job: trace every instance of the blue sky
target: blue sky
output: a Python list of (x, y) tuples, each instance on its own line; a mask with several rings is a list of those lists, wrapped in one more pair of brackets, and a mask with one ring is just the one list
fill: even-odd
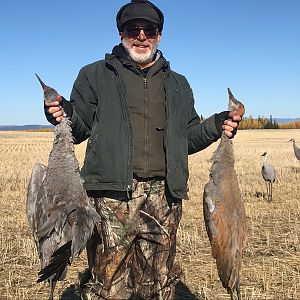
[[(300, 0), (294, 0), (188, 0), (184, 1), (152, 0), (165, 14), (165, 24), (160, 49), (175, 71), (186, 76), (194, 92), (196, 111), (206, 117), (226, 109), (227, 103), (227, 87), (230, 87), (236, 97), (244, 102), (247, 116), (266, 116), (300, 118)], [(26, 0), (11, 0), (1, 2), (0, 19), (0, 41), (1, 45), (0, 64), (1, 68), (0, 77), (1, 100), (0, 125), (47, 124), (43, 113), (42, 92), (34, 73), (38, 73), (45, 83), (53, 87), (68, 99), (74, 81), (81, 67), (102, 58), (120, 41), (115, 23), (115, 16), (119, 8), (128, 1), (116, 0), (105, 1), (95, 0), (54, 0), (50, 1)]]

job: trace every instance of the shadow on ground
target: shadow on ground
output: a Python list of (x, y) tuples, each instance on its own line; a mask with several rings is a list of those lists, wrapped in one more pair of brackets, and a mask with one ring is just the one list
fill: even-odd
[[(176, 284), (175, 291), (175, 295), (174, 300), (204, 300), (204, 298), (200, 298), (200, 297), (192, 293), (189, 289), (184, 283), (180, 281)], [(81, 294), (81, 290), (78, 286), (72, 285), (65, 290), (60, 298), (60, 300), (82, 300)]]
[(175, 295), (174, 300), (204, 300), (204, 298), (200, 298), (200, 297), (192, 293), (189, 289), (183, 282), (179, 281), (176, 285), (175, 290)]
[(82, 300), (81, 294), (81, 290), (78, 286), (72, 285), (67, 288), (66, 288), (59, 299), (62, 300)]

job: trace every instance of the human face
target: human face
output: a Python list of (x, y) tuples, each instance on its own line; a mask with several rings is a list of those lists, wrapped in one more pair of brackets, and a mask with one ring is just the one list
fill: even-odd
[(132, 60), (138, 65), (142, 68), (150, 66), (154, 63), (153, 58), (155, 54), (161, 37), (161, 33), (156, 28), (154, 23), (144, 20), (135, 20), (127, 23), (125, 27), (123, 32), (120, 33), (121, 40), (124, 47)]

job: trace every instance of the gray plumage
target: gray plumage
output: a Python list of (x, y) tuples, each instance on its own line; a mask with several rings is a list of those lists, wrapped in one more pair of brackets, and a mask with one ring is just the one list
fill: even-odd
[[(55, 126), (54, 133), (53, 147), (49, 155), (48, 166), (40, 164), (36, 164), (33, 168), (28, 190), (26, 208), (27, 218), (34, 237), (41, 264), (38, 282), (48, 279), (51, 285), (51, 290), (49, 299), (53, 299), (54, 290), (57, 281), (64, 279), (67, 269), (67, 265), (71, 263), (73, 259), (81, 253), (94, 230), (100, 224), (100, 217), (90, 202), (85, 190), (83, 184), (79, 171), (79, 165), (75, 155), (74, 148), (73, 139), (71, 131), (70, 120), (64, 115), (63, 119), (59, 124)], [(43, 88), (44, 94), (44, 101), (53, 102), (58, 94), (55, 90), (45, 85), (38, 76), (37, 76)]]
[(273, 191), (272, 193), (273, 185), (274, 181), (275, 183), (276, 176), (276, 172), (274, 167), (267, 161), (268, 155), (268, 154), (269, 153), (265, 152), (260, 156), (264, 157), (263, 164), (261, 171), (262, 172), (262, 176), (266, 184), (268, 201), (270, 202), (272, 201), (272, 197)]
[[(213, 155), (209, 182), (205, 185), (203, 199), (203, 203), (204, 217), (206, 228), (212, 249), (212, 255), (216, 260), (219, 277), (224, 287), (233, 299), (235, 291), (239, 300), (240, 298), (240, 272), (242, 261), (242, 257), (246, 236), (246, 218), (244, 205), (239, 187), (236, 173), (234, 167), (234, 153), (232, 141), (223, 133), (219, 144)], [(244, 105), (234, 98), (230, 90), (228, 88), (229, 98), (228, 111), (237, 110), (239, 115), (244, 115)]]
[(300, 161), (300, 149), (296, 146), (295, 139), (291, 138), (293, 139), (290, 140), (293, 144), (294, 153), (297, 159)]

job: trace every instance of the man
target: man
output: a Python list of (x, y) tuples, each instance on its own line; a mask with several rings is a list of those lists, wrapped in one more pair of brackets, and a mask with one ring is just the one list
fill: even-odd
[(85, 160), (81, 171), (85, 187), (103, 221), (100, 230), (96, 231), (87, 248), (89, 265), (92, 276), (92, 289), (99, 299), (173, 299), (175, 283), (179, 275), (174, 265), (176, 246), (176, 233), (181, 217), (181, 200), (187, 198), (188, 163), (188, 155), (204, 149), (221, 137), (222, 131), (230, 138), (234, 137), (240, 118), (235, 112), (223, 112), (212, 116), (201, 123), (194, 107), (194, 101), (191, 89), (185, 77), (172, 71), (169, 64), (157, 48), (160, 41), (164, 22), (163, 13), (150, 1), (134, 0), (120, 8), (116, 17), (121, 43), (113, 48), (112, 53), (106, 55), (105, 59), (86, 66), (81, 69), (72, 89), (70, 102), (59, 96), (56, 103), (46, 105), (45, 112), (48, 120), (53, 124), (60, 123), (64, 111), (71, 120), (75, 144), (88, 139)]

